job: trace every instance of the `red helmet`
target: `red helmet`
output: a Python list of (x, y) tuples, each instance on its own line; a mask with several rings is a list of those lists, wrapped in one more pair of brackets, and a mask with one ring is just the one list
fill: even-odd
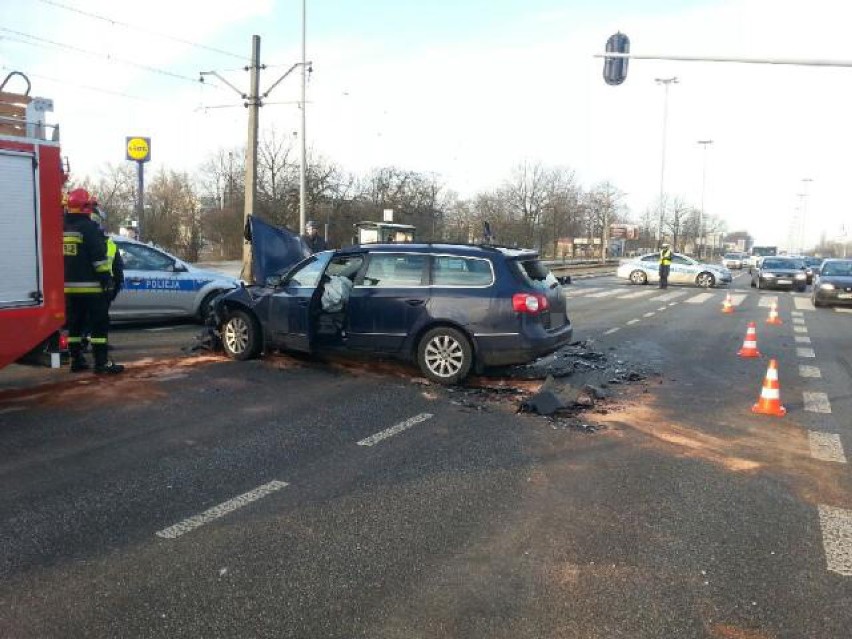
[(81, 188), (72, 190), (68, 195), (67, 206), (70, 213), (90, 213), (91, 211), (90, 204), (92, 199), (88, 191)]

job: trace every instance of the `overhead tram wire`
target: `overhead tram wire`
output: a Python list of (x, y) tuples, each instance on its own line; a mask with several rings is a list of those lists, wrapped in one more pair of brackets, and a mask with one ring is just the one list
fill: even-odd
[[(86, 90), (105, 94), (144, 102), (153, 103), (157, 101), (145, 97), (129, 94), (100, 87), (93, 86), (70, 81), (31, 72), (27, 72), (28, 76), (67, 86), (72, 86), (78, 89)], [(7, 71), (12, 71), (16, 69), (6, 65), (0, 65), (0, 69)]]
[(248, 62), (251, 62), (249, 57), (195, 42), (155, 31), (147, 28), (138, 26), (91, 12), (87, 11), (52, 0), (39, 0), (39, 2), (87, 17), (151, 35), (222, 55), (227, 56)]
[[(4, 38), (8, 40), (37, 47), (46, 45), (101, 59), (109, 62), (127, 65), (142, 70), (172, 78), (198, 84), (198, 79), (176, 73), (168, 70), (139, 63), (99, 52), (33, 35), (4, 27), (0, 27), (0, 31), (14, 35), (19, 38)], [(20, 37), (26, 38), (21, 41)]]

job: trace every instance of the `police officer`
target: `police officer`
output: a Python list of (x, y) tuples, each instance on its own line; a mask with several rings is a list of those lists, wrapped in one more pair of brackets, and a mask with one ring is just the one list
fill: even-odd
[(301, 236), (304, 241), (312, 253), (315, 253), (327, 250), (327, 243), (319, 234), (319, 224), (315, 221), (311, 220), (306, 223), (305, 234)]
[(92, 333), (91, 342), (95, 363), (94, 372), (101, 374), (117, 374), (124, 370), (124, 366), (108, 361), (109, 296), (115, 287), (107, 255), (105, 238), (98, 226), (90, 217), (92, 210), (92, 198), (86, 189), (75, 189), (68, 194), (67, 211), (64, 217), (64, 232), (63, 245), (69, 352), (71, 357), (71, 372), (86, 371), (90, 367), (82, 352), (82, 334), (85, 327), (90, 325)]
[(672, 251), (668, 243), (663, 243), (661, 246), (659, 261), (659, 287), (663, 289), (667, 288), (669, 275), (672, 261)]

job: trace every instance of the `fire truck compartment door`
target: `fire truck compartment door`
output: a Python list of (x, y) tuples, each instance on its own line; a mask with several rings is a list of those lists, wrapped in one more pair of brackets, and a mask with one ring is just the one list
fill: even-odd
[(2, 276), (0, 280), (0, 308), (40, 305), (41, 297), (40, 230), (36, 195), (37, 169), (32, 154), (0, 150), (0, 259), (2, 263)]

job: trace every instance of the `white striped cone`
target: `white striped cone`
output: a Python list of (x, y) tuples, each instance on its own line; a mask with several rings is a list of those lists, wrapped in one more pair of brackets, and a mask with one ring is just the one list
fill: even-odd
[(769, 324), (779, 325), (783, 324), (782, 320), (778, 317), (777, 306), (776, 302), (772, 302), (770, 308), (769, 315), (766, 323)]
[(752, 413), (783, 417), (786, 413), (786, 409), (781, 405), (780, 396), (780, 388), (776, 360), (772, 359), (769, 364), (763, 384), (760, 397), (758, 401), (752, 408)]
[(749, 322), (743, 346), (738, 352), (739, 357), (750, 358), (760, 357), (761, 355), (757, 348), (757, 343), (756, 326), (754, 322)]

